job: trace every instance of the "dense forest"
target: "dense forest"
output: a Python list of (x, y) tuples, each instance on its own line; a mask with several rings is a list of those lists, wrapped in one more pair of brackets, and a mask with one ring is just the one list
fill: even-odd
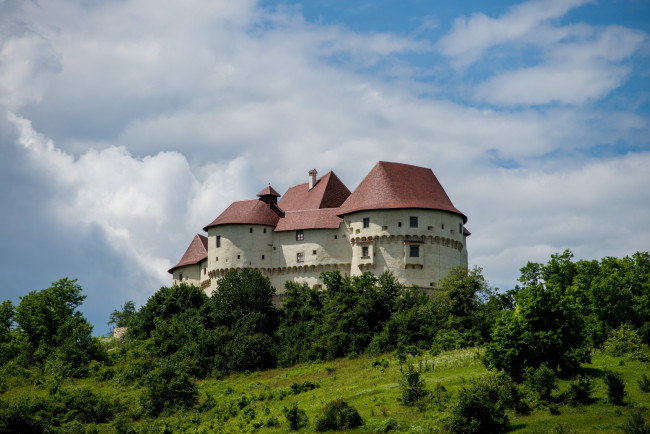
[[(650, 432), (650, 424), (643, 405), (650, 401), (650, 379), (641, 371), (650, 367), (650, 254), (638, 252), (631, 257), (575, 261), (570, 251), (553, 255), (546, 264), (529, 262), (521, 271), (518, 285), (506, 292), (490, 288), (479, 269), (454, 268), (432, 297), (419, 289), (401, 286), (391, 274), (344, 276), (337, 272), (323, 272), (324, 290), (287, 282), (281, 309), (271, 303), (275, 290), (261, 273), (250, 269), (232, 270), (219, 281), (219, 290), (210, 297), (196, 287), (184, 284), (161, 288), (139, 309), (129, 300), (111, 314), (109, 324), (129, 328), (123, 339), (93, 337), (92, 327), (78, 310), (86, 296), (75, 280), (61, 279), (48, 288), (25, 295), (15, 307), (10, 300), (0, 304), (0, 432), (119, 432), (305, 430), (408, 431), (403, 421), (355, 409), (354, 398), (333, 393), (331, 401), (320, 404), (318, 416), (310, 421), (299, 401), (281, 405), (281, 416), (275, 416), (269, 402), (316, 393), (325, 386), (309, 379), (256, 396), (266, 404), (264, 416), (252, 403), (254, 397), (226, 390), (218, 396), (207, 389), (255, 372), (299, 366), (326, 366), (336, 360), (372, 360), (372, 370), (390, 371), (396, 376), (393, 401), (442, 432), (494, 432), (518, 429), (512, 421), (541, 411), (562, 412), (563, 407), (587, 407), (597, 402), (596, 391), (602, 388), (608, 406), (626, 409), (624, 427), (630, 432)], [(469, 351), (482, 366), (451, 391), (438, 381), (434, 387), (427, 378), (434, 378), (443, 355)], [(619, 371), (588, 368), (593, 357), (617, 357), (622, 371), (626, 363), (642, 367), (635, 384), (627, 384)], [(641, 395), (628, 393), (634, 385)], [(644, 397), (634, 403), (631, 395)]]

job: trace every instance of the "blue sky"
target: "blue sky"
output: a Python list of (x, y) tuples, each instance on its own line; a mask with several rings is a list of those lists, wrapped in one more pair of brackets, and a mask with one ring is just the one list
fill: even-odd
[(269, 182), (280, 192), (307, 179), (307, 170), (333, 171), (353, 190), (379, 159), (432, 167), (455, 205), (468, 216), (470, 264), (481, 266), (493, 287), (511, 288), (526, 260), (546, 261), (551, 253), (571, 249), (579, 259), (626, 255), (650, 249), (650, 3), (646, 1), (547, 0), (483, 2), (373, 1), (167, 1), (125, 0), (94, 3), (59, 1), (0, 2), (0, 273), (0, 299), (14, 299), (63, 277), (78, 278), (88, 298), (81, 309), (102, 334), (110, 312), (131, 298), (139, 305), (171, 278), (165, 270), (177, 262), (194, 235), (233, 201), (252, 197)]

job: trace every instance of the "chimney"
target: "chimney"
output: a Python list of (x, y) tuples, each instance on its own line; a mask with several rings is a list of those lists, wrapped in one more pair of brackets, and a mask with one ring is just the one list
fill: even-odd
[(309, 190), (313, 189), (314, 185), (315, 187), (317, 177), (317, 173), (316, 169), (313, 169), (308, 172), (309, 176)]

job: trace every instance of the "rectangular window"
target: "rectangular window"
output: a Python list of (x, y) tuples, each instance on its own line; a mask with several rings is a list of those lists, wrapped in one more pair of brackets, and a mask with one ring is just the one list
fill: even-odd
[(262, 258), (263, 261), (265, 259), (265, 255), (262, 255), (261, 259)]
[(183, 274), (181, 273), (179, 273), (179, 279), (178, 277), (179, 281), (181, 281), (183, 280)]
[(253, 233), (253, 228), (251, 228), (253, 227), (249, 228), (249, 233)]
[(410, 248), (410, 257), (419, 257), (419, 245), (411, 245)]
[(417, 228), (418, 226), (418, 217), (416, 216), (411, 216), (410, 219), (410, 227), (413, 228)]
[(304, 255), (301, 251), (300, 253), (297, 253), (297, 262), (300, 263), (304, 262)]
[(402, 221), (398, 222), (398, 227), (402, 227), (402, 222), (400, 222)]
[(363, 218), (363, 228), (369, 228), (369, 218), (367, 217), (365, 218)]
[(222, 237), (218, 236), (216, 238), (216, 247), (219, 248), (221, 247), (221, 238)]
[(267, 233), (267, 229), (265, 227), (263, 230), (263, 233)]
[(312, 254), (315, 255), (317, 254), (317, 251), (315, 250), (313, 250)]
[(462, 234), (463, 232), (462, 227), (462, 223), (459, 223), (459, 234)]
[(366, 258), (369, 257), (369, 247), (367, 246), (363, 246), (362, 249), (362, 257)]
[(304, 240), (304, 232), (303, 230), (300, 230), (296, 231), (296, 239), (297, 241), (301, 241)]

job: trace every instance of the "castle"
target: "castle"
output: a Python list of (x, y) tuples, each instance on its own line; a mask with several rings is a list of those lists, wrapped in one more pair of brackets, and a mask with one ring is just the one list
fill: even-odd
[(470, 234), (464, 226), (468, 218), (455, 208), (431, 169), (398, 163), (379, 162), (352, 193), (331, 170), (318, 180), (316, 169), (309, 171), (309, 182), (290, 187), (282, 197), (269, 185), (260, 192), (255, 199), (234, 202), (212, 222), (203, 228), (207, 236), (196, 234), (179, 263), (169, 270), (175, 284), (182, 282), (192, 283), (210, 295), (217, 287), (217, 282), (229, 269), (249, 267), (261, 271), (281, 295), (286, 281), (305, 282), (312, 286), (321, 286), (320, 272), (337, 270), (352, 276), (368, 271), (378, 275), (388, 270), (403, 284), (432, 289), (446, 276), (450, 267), (468, 264), (466, 239)]

